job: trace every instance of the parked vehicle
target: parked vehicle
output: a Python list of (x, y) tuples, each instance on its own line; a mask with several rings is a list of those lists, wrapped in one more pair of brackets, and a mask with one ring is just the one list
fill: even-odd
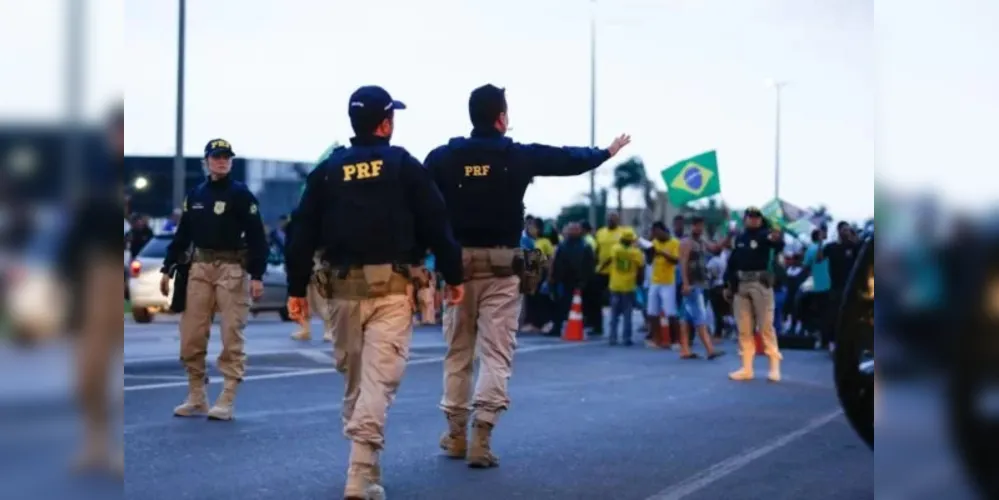
[[(129, 264), (129, 290), (132, 316), (136, 323), (150, 323), (158, 313), (168, 313), (174, 291), (173, 280), (171, 280), (171, 295), (164, 298), (159, 289), (161, 275), (160, 270), (168, 246), (173, 239), (173, 233), (157, 234)], [(263, 296), (251, 304), (251, 313), (277, 311), (283, 320), (288, 321), (287, 302), (287, 281), (283, 263), (277, 252), (272, 252), (272, 258), (268, 264), (268, 269), (263, 278), (264, 288)]]
[(64, 227), (58, 220), (39, 216), (31, 239), (23, 250), (7, 256), (3, 265), (7, 290), (5, 296), (5, 306), (8, 316), (8, 325), (16, 339), (29, 343), (52, 338), (60, 334), (66, 319), (69, 305), (66, 284), (57, 274), (56, 264), (64, 234)]

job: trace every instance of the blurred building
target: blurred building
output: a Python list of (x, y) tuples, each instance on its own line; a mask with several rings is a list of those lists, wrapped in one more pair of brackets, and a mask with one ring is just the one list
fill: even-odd
[(107, 171), (108, 164), (105, 137), (102, 130), (94, 128), (72, 130), (68, 128), (50, 125), (0, 125), (0, 199), (6, 203), (29, 202), (33, 204), (51, 204), (63, 199), (74, 181), (84, 183), (101, 178)]
[[(260, 211), (265, 223), (273, 223), (282, 215), (290, 212), (298, 202), (304, 180), (304, 176), (312, 166), (308, 163), (254, 159), (237, 157), (233, 161), (232, 178), (246, 184), (257, 197), (260, 203)], [(125, 156), (123, 177), (130, 194), (129, 210), (133, 212), (145, 214), (155, 218), (167, 217), (176, 208), (172, 202), (173, 182), (173, 157), (161, 156)], [(192, 189), (205, 180), (206, 173), (200, 157), (188, 157), (185, 162), (185, 191)]]

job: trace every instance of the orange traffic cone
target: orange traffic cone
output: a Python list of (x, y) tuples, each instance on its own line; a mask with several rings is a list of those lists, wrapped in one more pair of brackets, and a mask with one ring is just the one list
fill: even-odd
[(673, 341), (669, 325), (669, 318), (664, 314), (660, 314), (660, 326), (659, 337), (657, 341), (659, 347), (668, 349), (672, 347)]
[(759, 355), (764, 355), (765, 353), (761, 335), (758, 332), (754, 333), (754, 338), (756, 349), (756, 353), (759, 357)]
[(567, 322), (563, 332), (562, 339), (569, 341), (584, 341), (584, 330), (582, 308), (581, 292), (578, 289), (573, 291), (573, 298)]

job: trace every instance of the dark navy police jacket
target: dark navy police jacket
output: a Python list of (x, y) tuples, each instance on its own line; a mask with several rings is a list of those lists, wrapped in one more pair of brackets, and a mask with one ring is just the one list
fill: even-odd
[(425, 168), (403, 148), (391, 145), (385, 138), (365, 137), (351, 139), (352, 147), (336, 150), (310, 173), (299, 207), (292, 216), (297, 220), (289, 239), (286, 265), (290, 297), (304, 297), (312, 273), (314, 252), (321, 247), (325, 250), (324, 259), (335, 267), (346, 267), (385, 264), (421, 264), (428, 248), (436, 255), (437, 267), (448, 284), (457, 285), (463, 282), (461, 249), (454, 238), (442, 197)]
[(193, 243), (195, 248), (210, 250), (231, 251), (248, 250), (247, 270), (253, 280), (260, 280), (267, 269), (267, 261), (269, 250), (257, 200), (247, 186), (227, 176), (218, 180), (207, 180), (189, 192), (184, 202), (183, 212), (172, 242), (168, 247), (162, 271), (167, 274), (177, 265), (181, 257)]
[(475, 129), (469, 138), (456, 138), (430, 152), (425, 163), (444, 198), (456, 239), (465, 247), (500, 247), (519, 248), (524, 221), (523, 199), (527, 188), (536, 176), (573, 176), (593, 170), (611, 157), (607, 150), (593, 148), (563, 147), (517, 143), (493, 129), (483, 130)]

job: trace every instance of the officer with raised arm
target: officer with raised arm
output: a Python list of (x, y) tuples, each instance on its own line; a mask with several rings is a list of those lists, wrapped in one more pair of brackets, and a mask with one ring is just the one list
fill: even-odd
[[(192, 244), (194, 249), (189, 271), (186, 295), (186, 306), (180, 322), (181, 357), (188, 375), (189, 392), (186, 400), (174, 410), (174, 415), (185, 417), (207, 414), (213, 420), (232, 420), (237, 387), (245, 373), (244, 330), (249, 312), (250, 297), (259, 298), (263, 292), (262, 278), (267, 269), (268, 245), (256, 198), (244, 184), (230, 178), (234, 153), (229, 141), (214, 139), (205, 146), (204, 161), (209, 173), (208, 179), (192, 190), (184, 201), (181, 218), (163, 263), (161, 289), (164, 296), (169, 296), (170, 276)], [(224, 377), (223, 391), (213, 407), (208, 408), (205, 384), (207, 379), (205, 361), (210, 326), (216, 308), (221, 312), (223, 348), (218, 360), (218, 366)]]
[[(464, 299), (458, 307), (448, 308), (443, 322), (448, 349), (444, 365), (444, 394), (440, 405), (447, 418), (447, 430), (439, 442), (448, 457), (465, 459), (470, 467), (483, 468), (498, 466), (498, 458), (491, 452), (490, 437), (499, 416), (510, 404), (507, 388), (516, 340), (521, 290), (531, 294), (534, 287), (521, 283), (535, 281), (540, 270), (534, 255), (519, 249), (524, 219), (524, 194), (536, 176), (574, 176), (597, 168), (630, 142), (628, 134), (617, 137), (607, 149), (564, 147), (517, 143), (506, 136), (509, 120), (505, 90), (491, 84), (474, 89), (469, 100), (469, 112), (473, 127), (470, 137), (454, 138), (430, 153), (425, 163), (444, 197), (455, 235), (463, 248), (464, 281), (468, 287)], [(481, 363), (474, 399), (472, 393), (473, 364), (477, 345)], [(469, 414), (474, 407), (471, 446), (468, 442)]]
[(378, 86), (361, 87), (349, 99), (349, 114), (355, 134), (350, 147), (334, 151), (309, 174), (303, 196), (296, 213), (297, 227), (292, 233), (288, 251), (289, 311), (297, 319), (308, 315), (307, 289), (313, 272), (314, 253), (322, 248), (330, 279), (319, 280), (331, 305), (336, 331), (336, 363), (346, 382), (343, 410), (344, 434), (352, 441), (344, 499), (378, 498), (383, 494), (378, 456), (384, 446), (384, 428), (387, 411), (403, 376), (413, 331), (413, 267), (420, 265), (428, 247), (436, 254), (437, 266), (446, 281), (449, 301), (456, 303), (463, 301), (461, 251), (453, 235), (441, 195), (424, 167), (403, 148), (390, 145), (395, 111), (406, 107)]

